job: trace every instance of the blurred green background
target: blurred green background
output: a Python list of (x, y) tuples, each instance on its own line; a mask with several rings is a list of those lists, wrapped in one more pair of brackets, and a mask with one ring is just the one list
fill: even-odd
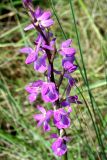
[[(80, 67), (72, 76), (77, 80), (77, 87), (72, 88), (71, 95), (78, 94), (80, 100), (84, 103), (81, 105), (72, 105), (73, 111), (71, 115), (71, 127), (67, 130), (67, 134), (71, 136), (71, 140), (68, 144), (68, 160), (106, 160), (107, 156), (107, 69), (106, 71), (107, 65), (107, 0), (40, 0), (33, 0), (35, 7), (39, 6), (42, 8), (50, 10), (53, 12), (53, 19), (55, 20), (55, 24), (51, 28), (54, 34), (57, 38), (57, 46), (59, 47), (60, 43), (66, 38), (71, 38), (73, 41), (73, 45), (77, 51), (76, 58)], [(25, 9), (23, 8), (21, 0), (1, 0), (0, 3), (0, 160), (55, 160), (60, 158), (54, 156), (50, 148), (52, 140), (49, 140), (49, 135), (42, 132), (41, 128), (36, 128), (36, 123), (33, 119), (33, 116), (36, 112), (35, 106), (40, 103), (43, 103), (39, 97), (36, 102), (32, 105), (28, 103), (26, 91), (24, 89), (28, 83), (43, 77), (43, 75), (34, 71), (32, 65), (28, 65), (24, 64), (25, 56), (20, 54), (19, 49), (28, 45), (32, 46), (37, 34), (34, 30), (25, 33), (23, 29), (30, 21)], [(60, 69), (61, 57), (59, 57), (55, 62), (56, 69)], [(66, 86), (66, 81), (64, 81), (60, 90), (62, 94)], [(51, 107), (47, 104), (43, 104), (47, 107)], [(54, 126), (51, 132), (54, 132)]]

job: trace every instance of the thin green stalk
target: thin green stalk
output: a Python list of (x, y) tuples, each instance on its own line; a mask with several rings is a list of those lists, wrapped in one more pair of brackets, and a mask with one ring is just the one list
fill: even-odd
[(53, 11), (58, 23), (61, 30), (65, 39), (67, 39), (67, 37), (63, 29), (58, 17), (56, 13), (55, 6), (54, 8), (53, 0), (49, 0), (51, 1), (51, 6)]
[[(91, 24), (93, 29), (98, 37), (98, 38), (101, 42), (102, 47), (104, 48), (103, 42), (103, 38), (98, 29), (94, 23), (93, 18), (91, 18), (91, 17), (87, 9), (87, 8), (82, 0), (79, 0), (79, 3), (82, 8), (86, 14)], [(104, 128), (103, 117), (99, 108), (98, 106), (97, 108), (97, 104), (96, 104), (94, 96), (93, 96), (91, 92), (91, 96), (96, 107), (98, 115), (102, 124), (103, 129)], [(105, 75), (106, 81), (107, 83), (107, 77), (106, 68), (105, 70)], [(97, 6), (99, 3), (98, 2), (100, 1), (97, 0), (96, 2)], [(102, 55), (103, 57), (104, 55), (103, 54), (106, 52), (103, 52)], [(104, 62), (104, 69), (105, 67), (105, 60)]]
[[(83, 55), (80, 43), (79, 36), (76, 23), (74, 12), (72, 2), (72, 0), (69, 0), (72, 14), (74, 22), (75, 29), (78, 43), (79, 48), (80, 52), (81, 59), (83, 67), (85, 77), (85, 81), (88, 91), (90, 100), (92, 105), (92, 109), (94, 114), (94, 118), (96, 118), (96, 114), (95, 111), (92, 97), (92, 93), (91, 93), (88, 80), (87, 75), (87, 74), (84, 62), (83, 57)], [(106, 158), (106, 156), (104, 147), (99, 131), (99, 126), (98, 128), (97, 124), (94, 123), (96, 122), (94, 122), (92, 117), (93, 124), (95, 131), (98, 141), (98, 142), (101, 147), (103, 154), (103, 158), (107, 159)]]
[(62, 160), (68, 160), (67, 153), (63, 156), (62, 155)]

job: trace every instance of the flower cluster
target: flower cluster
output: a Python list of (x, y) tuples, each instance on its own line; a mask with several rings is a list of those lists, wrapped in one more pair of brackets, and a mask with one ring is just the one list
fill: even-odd
[[(59, 135), (55, 134), (52, 135), (52, 139), (53, 138), (57, 139), (53, 142), (52, 147), (53, 152), (58, 156), (62, 156), (63, 155), (67, 152), (67, 148), (66, 143), (68, 140), (68, 138), (65, 133), (65, 129), (69, 127), (70, 127), (70, 113), (72, 112), (71, 105), (72, 103), (76, 103), (78, 104), (82, 103), (78, 100), (78, 96), (70, 96), (70, 91), (73, 85), (75, 85), (75, 80), (71, 77), (71, 73), (72, 73), (77, 69), (77, 65), (74, 64), (75, 58), (75, 53), (76, 53), (75, 49), (71, 47), (72, 42), (71, 39), (69, 39), (61, 43), (60, 49), (56, 49), (56, 38), (54, 37), (52, 32), (50, 32), (50, 28), (54, 23), (55, 22), (51, 19), (51, 15), (52, 16), (50, 11), (44, 11), (38, 7), (35, 11), (32, 6), (32, 1), (30, 0), (23, 0), (24, 7), (28, 10), (28, 12), (31, 17), (32, 23), (27, 26), (24, 30), (27, 31), (27, 30), (36, 29), (38, 33), (38, 35), (35, 41), (34, 42), (35, 47), (33, 48), (29, 47), (25, 47), (21, 49), (20, 48), (20, 52), (26, 54), (27, 56), (25, 63), (28, 64), (34, 63), (34, 70), (45, 74), (43, 75), (47, 77), (47, 81), (39, 80), (30, 83), (26, 86), (26, 90), (29, 94), (28, 99), (30, 103), (34, 102), (39, 94), (41, 94), (41, 97), (44, 102), (53, 104), (50, 110), (45, 109), (43, 106), (39, 105), (38, 104), (37, 108), (40, 113), (35, 115), (34, 116), (35, 121), (37, 121), (37, 126), (43, 126), (43, 129), (45, 132), (50, 131), (50, 120), (52, 120), (54, 125), (59, 131)], [(54, 67), (53, 62), (56, 56), (56, 54), (60, 54), (63, 58), (62, 59), (62, 71), (57, 71)], [(65, 79), (65, 77), (68, 81), (67, 88), (65, 94), (66, 92), (66, 98), (64, 99), (60, 96), (59, 89), (62, 83), (63, 79)], [(60, 82), (56, 83), (55, 75), (59, 76), (59, 81)]]

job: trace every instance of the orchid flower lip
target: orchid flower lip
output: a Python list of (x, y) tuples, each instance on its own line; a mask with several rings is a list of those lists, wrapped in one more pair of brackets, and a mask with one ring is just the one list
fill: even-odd
[(50, 127), (49, 122), (51, 117), (53, 113), (53, 111), (51, 110), (46, 111), (44, 107), (40, 106), (37, 106), (37, 108), (41, 113), (42, 114), (38, 114), (34, 115), (34, 119), (38, 122), (37, 126), (38, 124), (38, 127), (42, 125), (43, 125), (43, 129), (45, 132), (50, 131)]

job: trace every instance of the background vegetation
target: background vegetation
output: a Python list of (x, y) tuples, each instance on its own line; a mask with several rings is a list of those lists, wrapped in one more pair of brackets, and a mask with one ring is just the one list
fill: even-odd
[[(69, 152), (68, 154), (69, 160), (107, 160), (107, 93), (107, 69), (106, 71), (107, 63), (107, 1), (105, 0), (65, 0), (34, 0), (35, 6), (40, 5), (42, 8), (51, 10), (53, 13), (53, 17), (55, 21), (55, 25), (51, 28), (57, 38), (57, 46), (59, 46), (60, 42), (66, 38), (72, 38), (73, 42), (73, 46), (77, 49), (77, 53), (76, 57), (79, 68), (73, 76), (77, 79), (77, 86), (72, 90), (71, 94), (78, 94), (80, 100), (84, 103), (80, 106), (74, 105), (72, 107), (73, 111), (71, 115), (71, 126), (67, 133), (71, 136), (71, 140), (68, 145)], [(39, 97), (35, 104), (32, 105), (28, 103), (27, 96), (24, 87), (30, 82), (42, 77), (42, 75), (34, 72), (33, 67), (24, 64), (25, 56), (19, 53), (20, 48), (26, 45), (33, 45), (32, 41), (36, 38), (36, 33), (34, 30), (26, 33), (22, 29), (30, 22), (25, 10), (22, 5), (21, 0), (1, 0), (0, 3), (0, 160), (47, 160), (60, 159), (54, 156), (50, 148), (51, 144), (51, 140), (49, 140), (49, 135), (45, 134), (38, 128), (36, 128), (36, 124), (31, 116), (36, 113), (35, 106), (41, 101)], [(60, 67), (61, 58), (55, 60), (55, 65), (58, 70)], [(60, 91), (63, 92), (66, 85), (65, 80)]]

